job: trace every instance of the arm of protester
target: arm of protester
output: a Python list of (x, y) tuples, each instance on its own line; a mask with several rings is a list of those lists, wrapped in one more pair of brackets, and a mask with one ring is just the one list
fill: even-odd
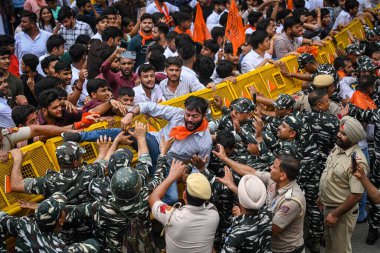
[(227, 187), (233, 192), (237, 195), (238, 193), (238, 188), (233, 179), (233, 177), (232, 173), (228, 167), (226, 166), (224, 167), (225, 175), (223, 178), (217, 177), (216, 178), (217, 181), (223, 184)]
[(101, 104), (90, 110), (90, 112), (98, 112), (99, 115), (103, 115), (109, 111), (109, 110), (114, 109), (118, 111), (122, 114), (126, 114), (127, 110), (125, 106), (120, 102), (113, 98), (112, 98), (107, 101)]
[(219, 144), (217, 144), (217, 149), (219, 150), (213, 150), (212, 153), (219, 158), (224, 162), (225, 162), (227, 166), (231, 168), (238, 174), (242, 176), (246, 175), (247, 174), (255, 174), (256, 172), (257, 171), (253, 168), (244, 164), (239, 163), (227, 157), (223, 146)]
[(73, 87), (73, 92), (70, 94), (69, 95), (68, 99), (72, 104), (76, 105), (78, 101), (83, 90), (83, 85), (88, 75), (88, 71), (85, 69), (81, 69), (79, 73), (79, 78)]
[(362, 184), (370, 199), (376, 204), (380, 204), (380, 193), (378, 189), (374, 186), (368, 178), (364, 171), (364, 170), (361, 164), (359, 163), (357, 167), (357, 169), (353, 174), (361, 183)]
[(19, 149), (12, 149), (10, 152), (13, 158), (13, 164), (11, 173), (11, 177), (10, 182), (11, 180), (11, 187), (10, 185), (11, 192), (21, 192), (21, 193), (25, 192), (25, 187), (24, 180), (21, 169), (22, 167), (23, 158), (23, 154), (21, 150)]
[(147, 126), (143, 123), (138, 121), (136, 122), (135, 123), (135, 127), (133, 132), (130, 128), (127, 132), (137, 140), (138, 150), (138, 157), (142, 156), (144, 154), (149, 154), (149, 151), (147, 145), (146, 138)]
[(120, 47), (116, 49), (109, 57), (101, 66), (100, 70), (105, 79), (109, 82), (110, 85), (113, 84), (114, 80), (116, 74), (111, 71), (111, 65), (114, 61), (121, 53), (125, 51), (125, 49)]
[(283, 76), (290, 78), (294, 78), (306, 81), (311, 81), (312, 79), (312, 75), (308, 73), (303, 74), (299, 73), (290, 73), (287, 69), (285, 63), (281, 62), (280, 63), (280, 71)]
[(97, 158), (94, 163), (98, 162), (103, 161), (109, 150), (112, 144), (111, 137), (107, 137), (105, 134), (104, 136), (100, 136), (98, 140), (97, 139), (98, 149), (98, 154)]
[(254, 86), (253, 86), (248, 87), (248, 88), (250, 92), (251, 97), (254, 97), (256, 93), (256, 102), (259, 103), (269, 106), (273, 106), (275, 100), (268, 98), (265, 97), (259, 94)]

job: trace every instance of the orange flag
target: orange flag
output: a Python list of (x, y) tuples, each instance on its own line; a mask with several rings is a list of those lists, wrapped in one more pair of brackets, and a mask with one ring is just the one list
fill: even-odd
[(227, 23), (225, 37), (232, 43), (233, 49), (233, 54), (236, 55), (237, 53), (238, 48), (245, 42), (245, 31), (240, 13), (235, 3), (235, 0), (231, 0), (230, 10), (229, 10)]
[(205, 21), (203, 16), (203, 12), (198, 2), (197, 4), (196, 15), (194, 23), (193, 40), (193, 41), (198, 42), (203, 44), (204, 41), (210, 39), (211, 39), (211, 35), (208, 29)]
[(288, 9), (293, 11), (293, 0), (288, 0), (287, 3)]

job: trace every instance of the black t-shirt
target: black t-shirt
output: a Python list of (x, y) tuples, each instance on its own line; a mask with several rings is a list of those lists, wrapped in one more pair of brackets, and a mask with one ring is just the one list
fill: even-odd
[[(22, 74), (20, 77), (21, 80), (23, 84), (24, 90), (24, 94), (30, 104), (36, 107), (38, 106), (38, 104), (37, 100), (27, 84), (28, 77), (26, 74)], [(44, 78), (43, 77), (43, 76), (37, 73), (34, 78), (34, 81), (35, 85)]]

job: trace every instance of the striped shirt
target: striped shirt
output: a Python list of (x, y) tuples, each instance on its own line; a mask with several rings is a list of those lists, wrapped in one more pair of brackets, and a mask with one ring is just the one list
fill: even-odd
[(175, 92), (170, 91), (168, 87), (167, 88), (168, 83), (168, 79), (166, 79), (160, 82), (160, 87), (166, 100), (167, 100), (184, 95), (190, 93), (206, 88), (199, 82), (194, 82), (194, 80), (195, 79), (180, 75), (180, 79), (179, 84)]
[[(209, 130), (202, 132), (197, 132), (189, 136), (183, 140), (175, 140), (167, 155), (168, 157), (168, 162), (170, 165), (173, 158), (174, 158), (184, 162), (189, 162), (193, 155), (196, 154), (203, 158), (210, 155), (212, 147), (212, 141), (210, 132)], [(158, 117), (167, 120), (168, 124), (158, 132), (149, 132), (155, 136), (159, 144), (163, 135), (167, 141), (169, 138), (169, 134), (172, 128), (178, 126), (184, 125), (184, 115), (185, 111), (181, 108), (174, 107), (170, 106), (166, 106), (158, 104), (151, 102), (139, 103), (139, 105), (141, 114), (147, 114), (153, 117)]]

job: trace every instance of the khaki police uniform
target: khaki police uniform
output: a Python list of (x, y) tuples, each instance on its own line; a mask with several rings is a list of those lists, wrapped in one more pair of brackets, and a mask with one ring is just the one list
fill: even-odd
[[(310, 105), (308, 101), (308, 95), (302, 94), (302, 95), (294, 97), (296, 101), (295, 106), (294, 104), (294, 109), (301, 111), (306, 111), (311, 112), (312, 110)], [(339, 106), (336, 102), (332, 101), (330, 101), (330, 103), (328, 113), (329, 113), (336, 116), (341, 113), (341, 110)]]
[(304, 252), (303, 228), (306, 203), (304, 195), (298, 184), (294, 180), (287, 185), (279, 189), (276, 189), (276, 184), (270, 177), (270, 172), (261, 172), (257, 171), (256, 174), (263, 182), (267, 188), (267, 198), (266, 202), (267, 206), (271, 208), (273, 215), (273, 223), (280, 227), (283, 231), (277, 235), (272, 237), (272, 252)]
[[(357, 144), (346, 150), (343, 149), (336, 145), (328, 157), (326, 163), (326, 167), (322, 174), (320, 182), (320, 198), (325, 208), (325, 217), (344, 202), (351, 193), (363, 193), (364, 189), (360, 182), (351, 172), (351, 156), (353, 152), (357, 152), (361, 159), (360, 162), (365, 172), (369, 168), (366, 159), (359, 146)], [(326, 252), (343, 253), (352, 252), (351, 243), (351, 237), (355, 227), (358, 214), (358, 203), (353, 208), (340, 217), (335, 225), (330, 228), (325, 227), (326, 248)]]
[(154, 203), (152, 208), (152, 212), (155, 219), (162, 223), (165, 227), (165, 231), (166, 251), (169, 253), (211, 253), (215, 237), (215, 233), (219, 223), (219, 215), (216, 207), (212, 204), (203, 205), (199, 207), (198, 206), (186, 205), (178, 208), (169, 206), (160, 200)]

